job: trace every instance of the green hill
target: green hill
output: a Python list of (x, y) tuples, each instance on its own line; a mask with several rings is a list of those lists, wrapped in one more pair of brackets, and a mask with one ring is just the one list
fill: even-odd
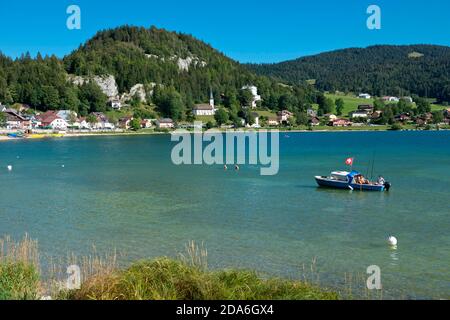
[[(95, 111), (107, 111), (105, 90), (100, 90), (97, 81), (85, 81), (98, 75), (114, 83), (114, 88), (108, 96), (127, 93), (138, 84), (142, 84), (150, 101), (158, 106), (165, 105), (179, 108), (174, 112), (166, 112), (160, 107), (161, 114), (165, 116), (176, 116), (178, 121), (188, 117), (193, 104), (208, 102), (211, 90), (217, 103), (223, 105), (237, 114), (242, 104), (249, 99), (248, 93), (242, 93), (242, 87), (246, 85), (257, 85), (259, 95), (263, 95), (262, 107), (275, 110), (286, 108), (304, 108), (306, 104), (314, 102), (315, 92), (311, 86), (303, 85), (291, 87), (279, 84), (276, 80), (263, 76), (259, 76), (205, 43), (189, 35), (165, 30), (154, 27), (148, 28), (129, 26), (124, 26), (114, 29), (100, 31), (92, 38), (64, 58), (38, 56), (32, 59), (28, 53), (15, 60), (0, 54), (0, 102), (9, 104), (16, 103), (25, 103), (39, 110), (56, 109), (73, 109), (83, 115)], [(157, 94), (151, 89), (156, 87)]]
[(318, 89), (326, 91), (361, 92), (367, 92), (377, 96), (390, 95), (401, 96), (415, 94), (420, 96), (437, 98), (442, 101), (450, 101), (450, 47), (443, 46), (425, 45), (397, 46), (380, 45), (366, 48), (353, 48), (324, 53), (275, 64), (249, 64), (247, 68), (259, 74), (274, 77), (293, 84), (302, 83), (309, 80), (313, 81)]

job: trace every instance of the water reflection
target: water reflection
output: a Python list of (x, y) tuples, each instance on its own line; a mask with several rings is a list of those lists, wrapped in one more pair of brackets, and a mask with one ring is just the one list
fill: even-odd
[(398, 266), (399, 264), (399, 255), (397, 250), (397, 246), (392, 246), (391, 249), (390, 257), (391, 259), (391, 263), (389, 263), (393, 266)]

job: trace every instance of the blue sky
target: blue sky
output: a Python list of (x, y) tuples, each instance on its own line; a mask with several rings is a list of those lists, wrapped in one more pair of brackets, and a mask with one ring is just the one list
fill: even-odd
[[(339, 0), (288, 0), (266, 1), (247, 0), (243, 1), (229, 0), (225, 1), (199, 0), (181, 1), (129, 0), (125, 1), (109, 0), (42, 0), (38, 1), (24, 0), (0, 0), (0, 51), (13, 57), (27, 51), (34, 55), (39, 51), (45, 54), (55, 54), (61, 57), (75, 49), (99, 30), (127, 24), (143, 26), (155, 25), (170, 30), (188, 33), (212, 45), (229, 56), (242, 62), (275, 62), (346, 47), (362, 47), (374, 44), (433, 44), (450, 45), (450, 1), (446, 0)], [(73, 3), (81, 7), (82, 29), (70, 31), (66, 27), (66, 8)], [(382, 12), (382, 29), (373, 31), (366, 28), (367, 7), (372, 4), (380, 5)]]

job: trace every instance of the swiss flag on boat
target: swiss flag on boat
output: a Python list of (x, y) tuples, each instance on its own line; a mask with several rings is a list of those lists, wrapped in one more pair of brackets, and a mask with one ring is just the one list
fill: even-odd
[(345, 164), (349, 166), (353, 166), (354, 158), (350, 158), (346, 159), (346, 160)]

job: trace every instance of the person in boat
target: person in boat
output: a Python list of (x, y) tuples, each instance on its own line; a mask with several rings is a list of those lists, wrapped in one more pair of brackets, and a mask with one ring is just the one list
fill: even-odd
[(364, 179), (362, 175), (357, 175), (355, 178), (355, 180), (356, 184), (360, 184), (360, 185), (364, 183)]
[(363, 184), (366, 185), (370, 184), (370, 181), (363, 176), (361, 175), (357, 175), (355, 178), (355, 180), (356, 184), (363, 185)]
[(377, 183), (379, 185), (385, 185), (386, 181), (385, 180), (383, 176), (382, 178), (381, 174), (378, 178)]

